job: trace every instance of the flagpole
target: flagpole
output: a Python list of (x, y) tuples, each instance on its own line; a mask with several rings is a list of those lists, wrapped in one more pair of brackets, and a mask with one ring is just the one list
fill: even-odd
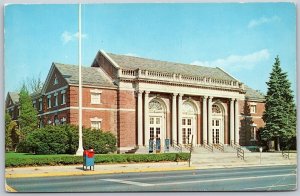
[(78, 38), (79, 42), (79, 52), (78, 50), (79, 56), (79, 60), (78, 58), (79, 64), (79, 102), (78, 100), (79, 104), (79, 144), (78, 149), (76, 153), (76, 155), (83, 156), (83, 150), (82, 133), (82, 84), (81, 69), (81, 65), (82, 61), (81, 56), (81, 34), (82, 36), (81, 29), (81, 4), (79, 4), (79, 26), (79, 34)]

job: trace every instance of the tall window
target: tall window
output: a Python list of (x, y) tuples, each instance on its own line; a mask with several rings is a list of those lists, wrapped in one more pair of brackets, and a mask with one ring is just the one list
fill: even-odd
[(256, 126), (252, 125), (254, 126), (251, 126), (251, 140), (257, 140), (256, 134), (256, 130), (257, 130)]
[(54, 80), (54, 85), (58, 84), (58, 79), (56, 74), (55, 73)]
[(39, 111), (42, 111), (42, 99), (39, 99)]
[(54, 100), (55, 98), (54, 106), (58, 106), (58, 94), (56, 94), (58, 93), (54, 94)]
[(62, 102), (61, 105), (66, 104), (66, 95), (65, 91), (62, 91), (61, 94), (62, 98)]
[(36, 108), (36, 101), (33, 101), (33, 108)]
[(51, 95), (47, 97), (47, 108), (51, 108)]
[(250, 113), (256, 113), (256, 105), (250, 105)]

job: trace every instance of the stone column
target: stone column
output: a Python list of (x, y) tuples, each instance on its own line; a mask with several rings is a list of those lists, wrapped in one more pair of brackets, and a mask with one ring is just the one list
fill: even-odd
[(142, 91), (138, 91), (137, 94), (138, 92), (138, 119), (137, 117), (138, 125), (138, 146), (143, 146), (143, 119), (142, 112), (143, 114), (142, 109)]
[(234, 144), (234, 99), (230, 99), (230, 144), (231, 146), (233, 142)]
[(178, 99), (178, 143), (182, 144), (182, 98), (183, 94), (179, 94)]
[(173, 94), (172, 103), (172, 140), (176, 140), (174, 141), (178, 142), (177, 137), (177, 111), (176, 107), (177, 103), (176, 100), (176, 96), (179, 94), (175, 93)]
[(207, 111), (208, 115), (208, 143), (211, 144), (213, 143), (212, 136), (212, 126), (211, 128), (212, 122), (212, 101), (213, 97), (210, 96), (208, 99), (208, 113)]
[(236, 98), (235, 103), (235, 143), (238, 144), (239, 144), (239, 123), (240, 125), (239, 118), (239, 110), (238, 101)]
[(203, 131), (202, 129), (203, 133), (203, 144), (207, 144), (208, 140), (207, 139), (207, 96), (203, 96), (203, 100), (202, 98), (203, 102), (202, 101), (203, 105), (202, 103), (203, 113)]
[(145, 146), (148, 146), (149, 144), (150, 133), (149, 128), (149, 93), (150, 93), (149, 91), (145, 91), (144, 102), (144, 132)]

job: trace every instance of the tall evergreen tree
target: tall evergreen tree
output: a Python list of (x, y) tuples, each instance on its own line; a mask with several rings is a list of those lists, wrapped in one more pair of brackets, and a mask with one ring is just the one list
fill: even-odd
[(32, 100), (27, 89), (25, 85), (23, 85), (20, 92), (19, 96), (20, 110), (19, 120), (20, 136), (20, 140), (23, 140), (28, 133), (32, 131), (38, 127), (38, 123), (37, 110), (33, 107)]
[(263, 119), (265, 123), (265, 126), (261, 134), (262, 138), (268, 141), (275, 140), (277, 145), (277, 150), (280, 150), (280, 143), (285, 142), (296, 136), (296, 110), (290, 83), (287, 77), (287, 73), (283, 72), (280, 65), (280, 61), (278, 55), (275, 59), (275, 62), (268, 82), (267, 83), (268, 87), (268, 91), (266, 96), (265, 111), (263, 115)]

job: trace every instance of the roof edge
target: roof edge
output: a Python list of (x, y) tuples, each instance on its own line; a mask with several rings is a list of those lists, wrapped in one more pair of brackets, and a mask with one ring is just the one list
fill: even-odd
[(218, 69), (222, 71), (226, 74), (231, 77), (235, 80), (241, 83), (242, 83), (242, 82), (227, 72), (223, 69), (219, 67), (215, 67)]
[(100, 53), (108, 60), (112, 63), (115, 68), (120, 69), (120, 67), (107, 53), (102, 49), (100, 49)]

